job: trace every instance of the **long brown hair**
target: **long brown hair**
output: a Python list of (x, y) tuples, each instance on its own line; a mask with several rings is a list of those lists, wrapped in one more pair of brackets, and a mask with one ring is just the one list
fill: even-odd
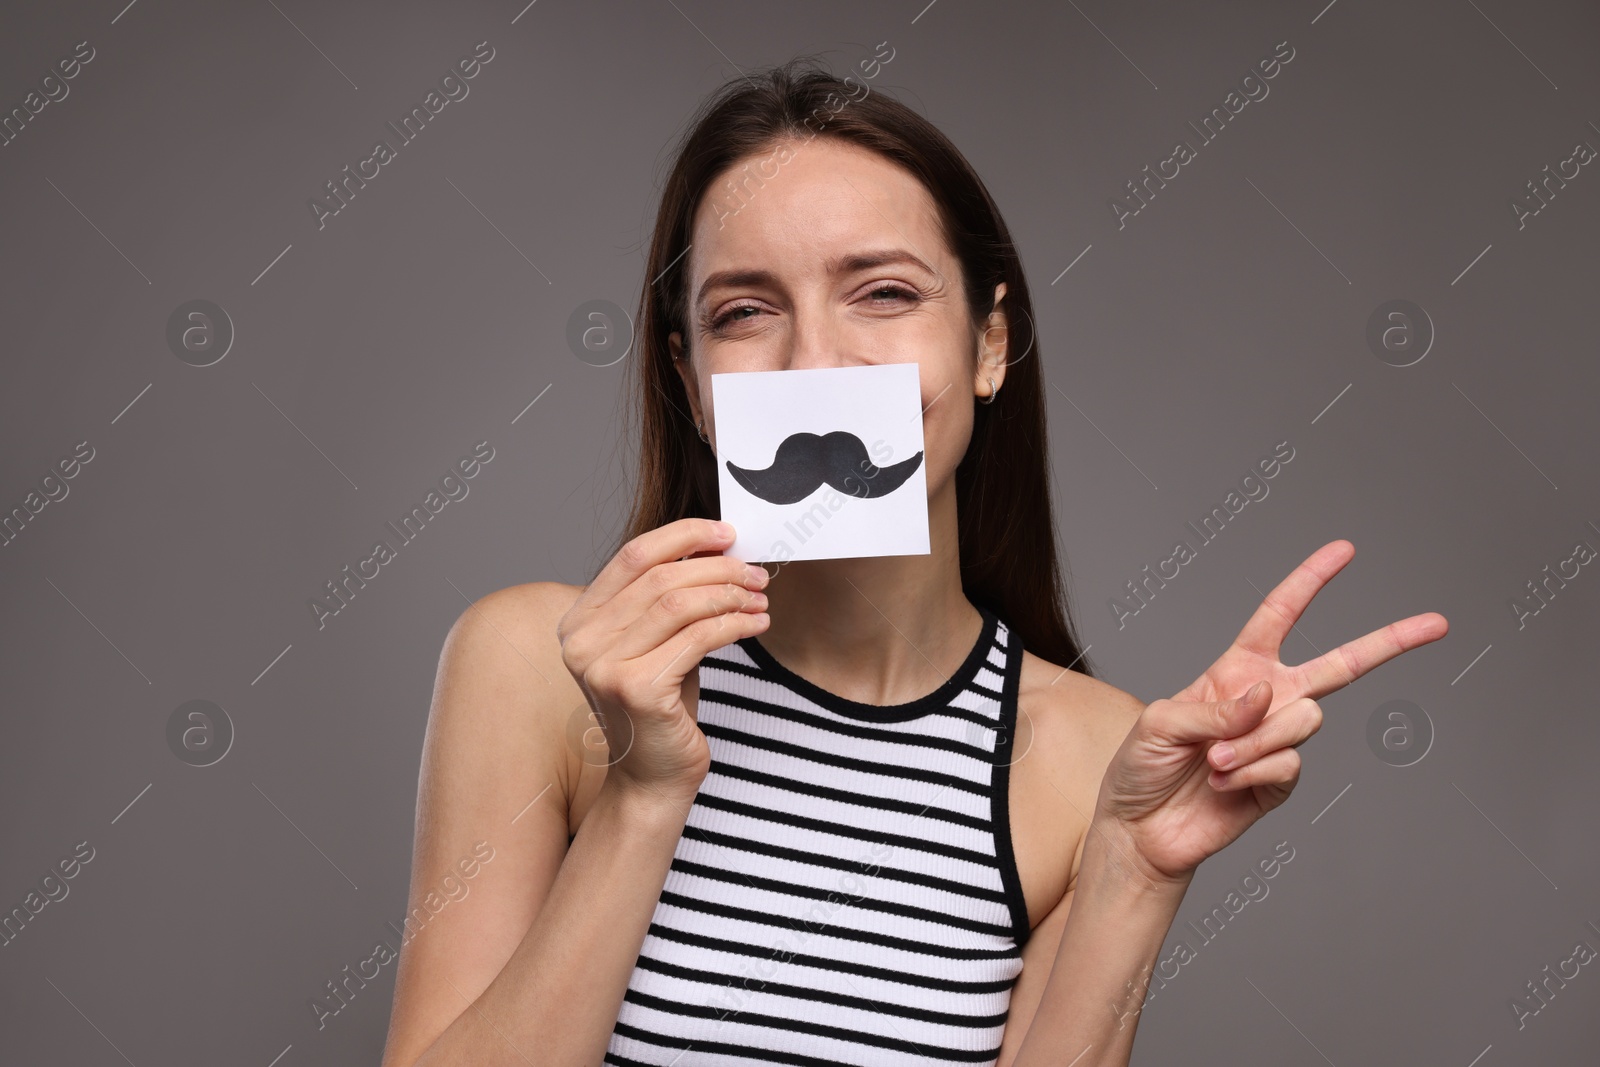
[(668, 334), (687, 330), (687, 251), (696, 210), (714, 178), (784, 138), (832, 137), (872, 150), (907, 169), (923, 183), (940, 209), (945, 238), (959, 261), (975, 331), (986, 322), (997, 283), (1005, 282), (1009, 362), (1002, 393), (992, 405), (976, 404), (971, 442), (956, 472), (960, 573), (965, 596), (996, 613), (1037, 657), (1093, 675), (1072, 626), (1056, 550), (1042, 377), (1028, 285), (1012, 238), (988, 190), (959, 150), (930, 121), (874, 88), (858, 100), (847, 82), (805, 60), (729, 81), (703, 104), (680, 144), (664, 188), (648, 255), (638, 318), (633, 407), (640, 422), (638, 491), (622, 542), (676, 519), (719, 515), (715, 457), (699, 438), (682, 382), (672, 365)]

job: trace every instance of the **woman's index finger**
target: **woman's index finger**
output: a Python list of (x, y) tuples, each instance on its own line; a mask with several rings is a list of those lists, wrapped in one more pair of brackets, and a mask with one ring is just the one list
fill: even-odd
[(1323, 546), (1306, 559), (1269, 592), (1244, 626), (1235, 642), (1242, 649), (1264, 655), (1276, 657), (1283, 641), (1316, 594), (1354, 557), (1354, 547), (1349, 541), (1339, 540)]
[(734, 540), (734, 532), (731, 526), (717, 520), (693, 517), (674, 521), (635, 537), (623, 546), (598, 574), (588, 589), (598, 603), (607, 601), (651, 568), (662, 563), (674, 561), (701, 551), (719, 552)]

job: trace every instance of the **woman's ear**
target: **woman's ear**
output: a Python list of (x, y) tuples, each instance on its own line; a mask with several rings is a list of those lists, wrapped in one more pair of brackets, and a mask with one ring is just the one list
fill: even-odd
[(681, 332), (673, 331), (668, 336), (669, 351), (675, 368), (681, 378), (690, 406), (692, 416), (698, 428), (705, 426), (698, 394), (697, 382), (692, 370), (690, 359), (684, 348)]
[(980, 339), (979, 356), (974, 379), (974, 395), (986, 399), (992, 394), (989, 379), (993, 379), (993, 388), (996, 393), (1003, 384), (1008, 363), (1009, 345), (1008, 317), (1002, 303), (1007, 286), (1003, 282), (996, 285), (994, 303)]

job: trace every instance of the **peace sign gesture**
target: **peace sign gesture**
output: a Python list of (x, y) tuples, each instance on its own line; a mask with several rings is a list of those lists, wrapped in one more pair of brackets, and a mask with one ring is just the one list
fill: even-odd
[[(1202, 861), (1239, 837), (1251, 824), (1285, 800), (1299, 779), (1298, 745), (1319, 729), (1323, 717), (1316, 701), (1398, 655), (1443, 637), (1449, 630), (1444, 616), (1430, 612), (1395, 622), (1293, 667), (1280, 662), (1280, 646), (1313, 598), (1354, 556), (1354, 545), (1340, 539), (1318, 549), (1268, 594), (1229, 648), (1191, 684), (1171, 698), (1150, 704), (1130, 731), (1103, 779), (1098, 812), (1112, 820), (1155, 878), (1185, 879)], [(1265, 692), (1246, 693), (1260, 682)]]
[(1430, 612), (1397, 621), (1297, 666), (1284, 665), (1279, 658), (1281, 645), (1312, 599), (1355, 556), (1354, 546), (1345, 539), (1326, 544), (1305, 560), (1267, 595), (1228, 650), (1192, 683), (1170, 699), (1182, 701), (1213, 701), (1229, 699), (1257, 681), (1266, 680), (1275, 692), (1269, 714), (1285, 704), (1303, 698), (1317, 699), (1344, 687), (1372, 669), (1405, 652), (1445, 636), (1449, 625), (1441, 614)]

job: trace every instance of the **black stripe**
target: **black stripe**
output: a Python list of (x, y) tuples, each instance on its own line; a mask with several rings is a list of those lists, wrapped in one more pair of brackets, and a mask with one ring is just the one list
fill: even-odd
[[(967, 684), (969, 688), (990, 699), (997, 700), (1003, 700), (1003, 692), (998, 692), (983, 685), (975, 677)], [(1004, 678), (1006, 671), (1002, 668), (996, 668), (992, 665), (988, 665), (990, 670)]]
[[(714, 658), (709, 656), (702, 660), (702, 666), (731, 672), (775, 684), (789, 692), (793, 692), (772, 679), (760, 667), (734, 661)], [(930, 717), (940, 715), (959, 718), (977, 725), (993, 727), (993, 719), (970, 709), (948, 704), (929, 713)], [(987, 699), (998, 701), (1000, 694), (969, 682), (965, 688)], [(1000, 673), (1001, 669), (988, 662), (989, 670)], [(781, 708), (786, 713), (795, 709)]]
[(737, 643), (750, 659), (762, 669), (767, 677), (818, 705), (844, 717), (877, 722), (904, 722), (947, 708), (950, 701), (976, 672), (993, 644), (999, 623), (994, 613), (981, 605), (976, 605), (983, 620), (979, 635), (956, 672), (935, 690), (908, 703), (885, 706), (866, 704), (838, 696), (790, 670), (774, 658), (755, 637), (741, 638)]
[[(775, 717), (816, 728), (835, 735), (927, 749), (940, 749), (987, 762), (990, 754), (986, 749), (954, 739), (919, 733), (896, 732), (827, 718), (804, 711), (702, 685), (700, 691), (700, 699)], [(993, 725), (985, 719), (984, 725)]]
[(681, 834), (685, 837), (744, 852), (788, 860), (804, 865), (852, 872), (864, 877), (879, 877), (898, 882), (919, 885), (971, 898), (1006, 903), (1007, 899), (1003, 891), (990, 889), (959, 881), (913, 871), (870, 864), (767, 843), (686, 824)]
[[(948, 1061), (981, 1063), (992, 1062), (998, 1054), (998, 1047), (982, 1050), (966, 1051), (916, 1043), (905, 1039), (868, 1034), (839, 1027), (756, 1013), (742, 1013), (738, 1019), (746, 1024), (795, 1033), (802, 1033)], [(792, 1054), (777, 1053), (764, 1049), (728, 1043), (665, 1037), (619, 1022), (615, 1032), (640, 1040), (673, 1048), (693, 1048), (705, 1053), (719, 1053), (760, 1058), (785, 1057), (778, 1062), (810, 1061), (810, 1057), (789, 1058)], [(629, 989), (625, 997), (630, 1002), (672, 1014), (700, 1018), (716, 1018), (720, 1012), (708, 1006), (686, 1005)]]
[[(754, 991), (852, 1008), (872, 1013), (893, 1015), (925, 1022), (957, 1027), (986, 1028), (1004, 1024), (1008, 1012), (991, 1015), (957, 1014), (888, 1003), (882, 1000), (842, 994), (829, 991), (767, 980), (758, 980), (753, 986)], [(736, 995), (740, 990), (732, 988), (739, 985), (749, 996), (753, 983), (738, 983), (730, 976), (668, 963), (640, 954), (637, 965), (661, 974), (716, 987), (729, 987)], [(734, 1009), (732, 1015), (742, 1014), (742, 1009)]]
[(878, 775), (921, 781), (931, 784), (946, 786), (979, 795), (987, 795), (989, 791), (986, 786), (960, 777), (910, 767), (894, 766), (819, 752), (815, 748), (778, 741), (719, 725), (702, 721), (697, 725), (708, 738), (727, 741), (765, 750), (793, 756), (808, 761)]
[[(680, 1038), (669, 1038), (642, 1030), (619, 1021), (614, 1028), (614, 1034), (637, 1039), (652, 1044), (670, 1048), (687, 1050), (697, 1048), (708, 1053), (717, 1052), (799, 1067), (851, 1067), (833, 1061), (804, 1055), (716, 1043), (690, 1041)], [(619, 1058), (618, 1062), (645, 1067), (650, 1066), (637, 1061), (624, 1061)]]
[(714, 655), (707, 655), (701, 661), (701, 666), (724, 670), (767, 681), (767, 675), (756, 665), (743, 663), (735, 660), (721, 658)]
[(825, 820), (776, 811), (708, 793), (703, 789), (693, 800), (693, 805), (723, 810), (768, 822), (782, 824), (876, 844), (883, 844), (965, 861), (990, 868), (997, 867), (997, 858), (977, 851), (910, 836), (862, 829)]
[(806, 782), (714, 759), (710, 763), (707, 782), (713, 774), (765, 785), (793, 793), (853, 804), (859, 806), (920, 816), (988, 832), (993, 824), (986, 819), (935, 806), (852, 792)]
[(674, 857), (668, 870), (736, 885), (742, 883), (771, 892), (806, 899), (827, 901), (831, 896), (841, 896), (844, 901), (841, 905), (874, 912), (897, 915), (906, 918), (1002, 937), (1011, 935), (1010, 925), (999, 925), (947, 914), (935, 910), (867, 897), (859, 898), (837, 894), (832, 890), (803, 886)]
[[(662, 939), (758, 960), (770, 961), (775, 959), (813, 969), (891, 982), (896, 984), (962, 995), (982, 995), (1004, 991), (1012, 985), (1013, 980), (954, 980), (802, 953), (773, 945), (764, 947), (696, 934), (652, 923), (648, 932)], [(1017, 958), (1021, 955), (1013, 950), (1010, 958)]]
[[(825, 937), (880, 946), (951, 960), (995, 960), (1015, 958), (1021, 953), (1014, 947), (988, 949), (952, 947), (930, 942), (915, 941), (886, 934), (840, 927), (825, 930)], [(799, 936), (808, 937), (823, 931), (802, 930), (797, 920), (771, 913), (687, 897), (667, 889), (660, 896), (660, 902), (689, 911), (732, 919), (794, 932)], [(687, 943), (729, 951), (741, 951), (737, 943), (673, 930), (652, 924), (650, 932)], [(961, 992), (973, 984), (937, 979), (923, 979), (901, 974), (900, 980), (916, 984), (936, 983), (929, 988), (947, 988)], [(744, 946), (753, 950), (750, 954), (760, 957), (771, 956), (771, 948)]]
[(1001, 704), (1001, 728), (997, 739), (994, 764), (992, 804), (995, 844), (1002, 879), (1012, 917), (1013, 939), (1020, 948), (1031, 936), (1030, 920), (1013, 849), (1009, 797), (1010, 774), (1018, 715), (1018, 697), (1022, 664), (1022, 651), (1019, 637), (1011, 630), (1008, 642), (1015, 654), (1008, 660), (1009, 668), (1005, 677), (1006, 695)]
[(613, 1053), (607, 1051), (602, 1063), (614, 1067), (657, 1067), (652, 1065)]

